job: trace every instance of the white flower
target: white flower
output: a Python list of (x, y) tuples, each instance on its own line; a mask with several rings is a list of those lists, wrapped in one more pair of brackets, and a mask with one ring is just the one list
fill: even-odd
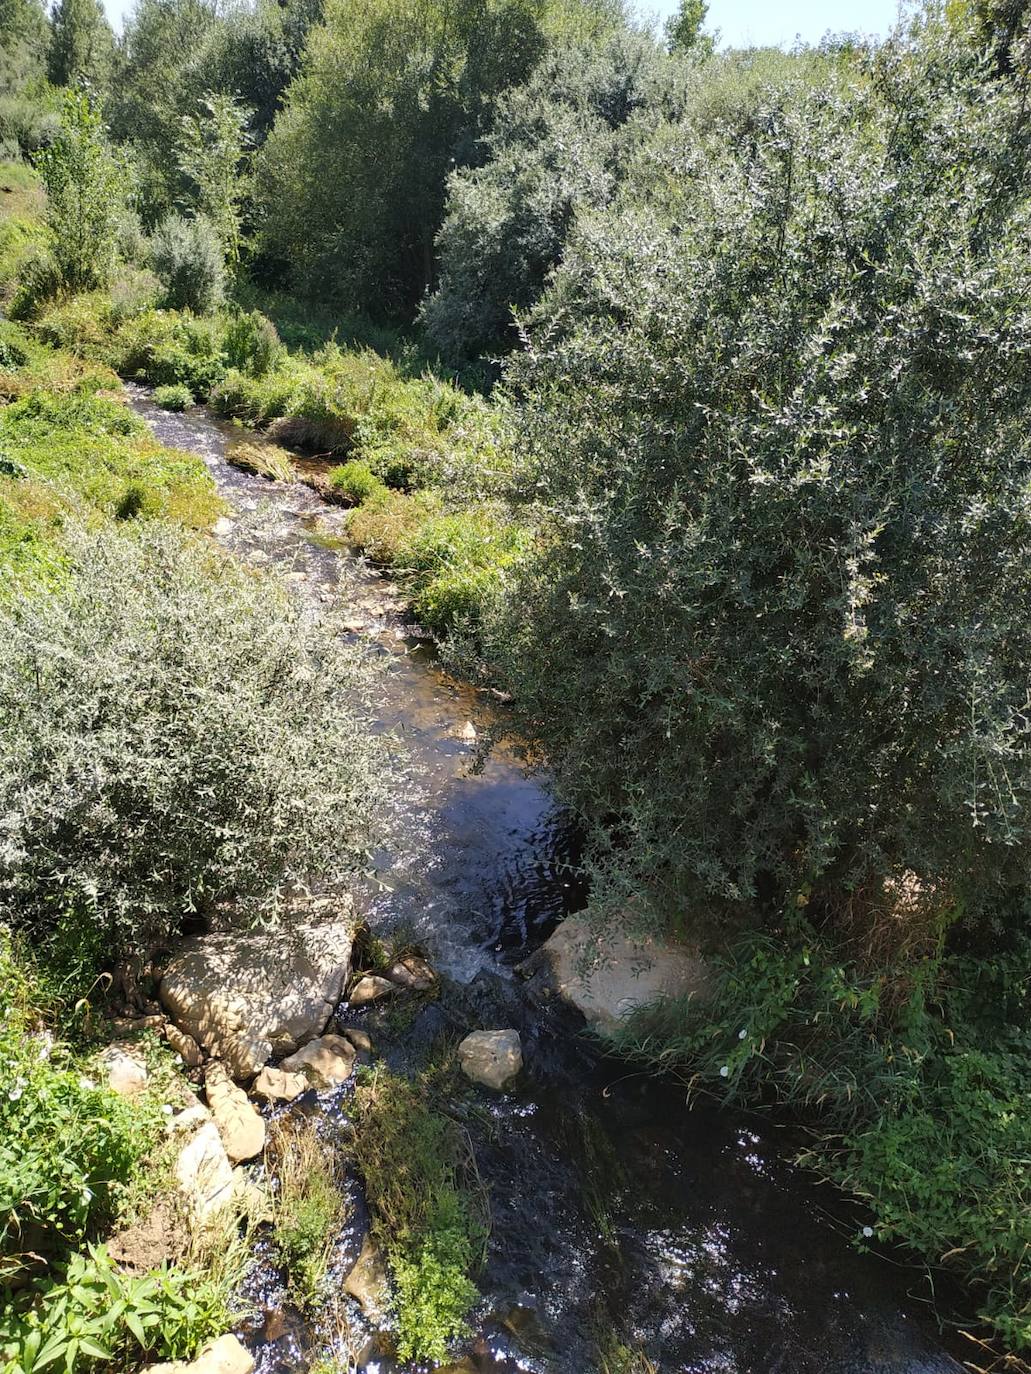
[(871, 1238), (874, 1236), (874, 1232), (873, 1228), (867, 1225), (862, 1228), (862, 1234), (864, 1238)]
[(174, 1113), (174, 1109), (172, 1105), (168, 1104), (163, 1104), (161, 1110), (164, 1114), (170, 1116)]
[(729, 1066), (725, 1065), (720, 1068), (719, 1073), (721, 1077), (726, 1078), (729, 1076)]
[(747, 1036), (747, 1029), (743, 1028), (738, 1032), (738, 1040), (744, 1040)]
[(17, 1101), (23, 1094), (23, 1090), (20, 1086), (16, 1086), (9, 1092), (9, 1097), (11, 1101)]

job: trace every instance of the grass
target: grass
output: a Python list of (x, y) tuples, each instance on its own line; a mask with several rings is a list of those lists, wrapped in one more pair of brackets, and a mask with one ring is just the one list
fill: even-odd
[(270, 1137), (266, 1158), (277, 1179), (278, 1191), (275, 1198), (272, 1237), (280, 1261), (286, 1270), (289, 1290), (294, 1300), (305, 1310), (314, 1310), (324, 1292), (332, 1249), (345, 1220), (345, 1200), (341, 1190), (333, 1144), (321, 1136), (314, 1122), (280, 1122)]
[(404, 1360), (443, 1362), (452, 1341), (467, 1332), (466, 1316), (479, 1295), (473, 1278), (481, 1264), (488, 1227), (488, 1203), (476, 1170), (471, 1144), (462, 1126), (437, 1108), (440, 1070), (429, 1070), (415, 1081), (404, 1080), (379, 1067), (360, 1081), (356, 1096), (359, 1119), (353, 1148), (374, 1217), (374, 1232), (389, 1261), (395, 1281), (398, 1322), (398, 1354)]

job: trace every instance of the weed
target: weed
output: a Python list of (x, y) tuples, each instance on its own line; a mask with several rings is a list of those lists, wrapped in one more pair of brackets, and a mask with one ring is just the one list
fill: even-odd
[(345, 1200), (341, 1191), (334, 1148), (311, 1122), (285, 1122), (278, 1125), (269, 1140), (268, 1159), (278, 1181), (273, 1224), (273, 1242), (287, 1274), (291, 1295), (302, 1308), (312, 1310), (322, 1295), (333, 1245), (345, 1220)]

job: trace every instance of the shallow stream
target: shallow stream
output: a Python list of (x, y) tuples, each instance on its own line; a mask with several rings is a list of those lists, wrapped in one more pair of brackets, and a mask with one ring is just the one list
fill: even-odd
[[(915, 1272), (852, 1247), (863, 1219), (787, 1162), (795, 1137), (753, 1117), (685, 1102), (682, 1088), (643, 1077), (599, 1055), (569, 1014), (534, 1001), (513, 970), (583, 898), (575, 830), (540, 780), (525, 775), (516, 750), (502, 741), (478, 770), (476, 737), (498, 724), (495, 702), (442, 672), (390, 583), (342, 549), (343, 512), (303, 485), (272, 482), (236, 469), (224, 457), (233, 432), (200, 408), (178, 416), (157, 409), (142, 388), (132, 388), (132, 404), (165, 443), (203, 456), (230, 511), (215, 532), (240, 558), (277, 569), (309, 603), (345, 605), (350, 634), (363, 638), (383, 661), (379, 725), (395, 738), (405, 784), (395, 790), (395, 852), (378, 855), (377, 878), (361, 896), (371, 927), (409, 930), (454, 989), (447, 999), (425, 1006), (393, 1054), (401, 1066), (441, 1034), (510, 1024), (522, 1033), (526, 1070), (518, 1094), (487, 1099), (475, 1137), (477, 1165), (490, 1190), (492, 1228), (474, 1335), (457, 1357), (465, 1374), (618, 1374), (598, 1352), (605, 1331), (648, 1358), (632, 1374), (945, 1374), (960, 1368), (936, 1333)], [(314, 1334), (283, 1311), (270, 1270), (255, 1295), (266, 1316), (249, 1332), (260, 1374), (302, 1374)], [(360, 1189), (352, 1182), (352, 1222), (340, 1245), (341, 1267), (354, 1260), (364, 1218)], [(361, 1374), (389, 1374), (399, 1368), (372, 1341), (352, 1367)]]

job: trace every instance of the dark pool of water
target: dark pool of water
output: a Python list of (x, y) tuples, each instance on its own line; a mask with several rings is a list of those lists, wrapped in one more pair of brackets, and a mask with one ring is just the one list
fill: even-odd
[[(599, 1330), (612, 1329), (663, 1374), (944, 1374), (959, 1367), (936, 1335), (914, 1271), (857, 1251), (851, 1243), (863, 1221), (786, 1162), (797, 1144), (775, 1128), (725, 1110), (686, 1105), (682, 1088), (636, 1075), (599, 1055), (566, 1012), (533, 1004), (512, 968), (583, 900), (576, 830), (539, 778), (525, 776), (515, 747), (502, 741), (476, 770), (477, 737), (504, 725), (491, 698), (445, 675), (387, 581), (340, 549), (343, 515), (303, 485), (272, 483), (239, 471), (224, 459), (233, 432), (199, 409), (179, 417), (156, 409), (143, 389), (133, 389), (132, 403), (165, 443), (202, 455), (230, 509), (216, 536), (245, 560), (277, 567), (311, 606), (344, 603), (353, 632), (382, 660), (380, 727), (394, 735), (405, 784), (395, 790), (393, 851), (379, 856), (379, 873), (362, 895), (371, 924), (409, 929), (452, 983), (442, 1002), (426, 1007), (402, 1044), (384, 1047), (402, 1063), (440, 1038), (485, 1025), (513, 1025), (521, 1031), (527, 1068), (519, 1094), (485, 1100), (467, 1122), (491, 1196), (492, 1230), (475, 1335), (461, 1354), (467, 1374), (522, 1370), (532, 1374), (617, 1374), (598, 1354)], [(286, 1315), (270, 1265), (255, 1280), (270, 1318), (252, 1334), (261, 1373), (304, 1371), (316, 1332)], [(351, 1182), (357, 1200), (337, 1261), (345, 1273), (360, 1232), (360, 1190)], [(388, 1357), (370, 1346), (350, 1367), (371, 1374), (396, 1370)]]

